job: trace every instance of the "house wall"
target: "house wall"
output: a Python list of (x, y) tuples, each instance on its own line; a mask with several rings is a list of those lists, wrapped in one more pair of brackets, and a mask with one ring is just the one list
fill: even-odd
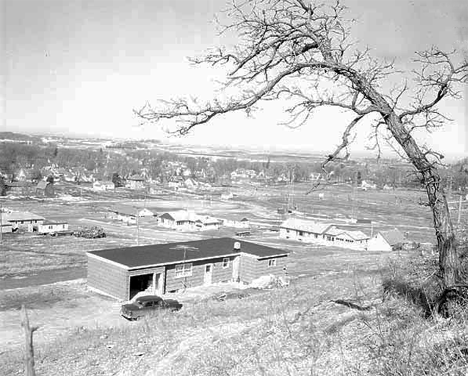
[(2, 233), (11, 233), (12, 231), (12, 225), (5, 225), (5, 224), (1, 226), (1, 229)]
[[(323, 235), (311, 233), (304, 231), (282, 228), (280, 228), (280, 238), (299, 241), (307, 243), (311, 243), (321, 245), (329, 246), (333, 246), (350, 249), (361, 250), (366, 250), (368, 246), (367, 244), (367, 240), (357, 241), (353, 240), (348, 236), (344, 235), (338, 236), (344, 240), (338, 240), (336, 236)], [(344, 239), (351, 240), (351, 242), (348, 242)]]
[[(255, 256), (250, 255), (246, 254), (241, 254), (240, 265), (240, 278), (241, 282), (250, 283), (254, 280), (262, 276), (269, 275), (271, 274), (278, 277), (286, 277), (286, 272), (285, 268), (287, 263), (287, 256), (275, 257), (260, 260)], [(276, 266), (268, 266), (269, 262), (272, 258), (276, 260)]]
[(175, 275), (175, 266), (183, 263), (174, 264), (166, 267), (166, 292), (197, 286), (204, 285), (205, 265), (212, 264), (212, 283), (217, 283), (232, 280), (232, 273), (233, 267), (232, 263), (234, 256), (229, 257), (229, 265), (225, 268), (222, 267), (223, 257), (209, 260), (203, 260), (192, 263), (192, 276), (176, 278)]
[(292, 229), (280, 228), (280, 238), (301, 241), (309, 243), (323, 244), (323, 245), (327, 244), (326, 237), (323, 235), (310, 233), (305, 231), (301, 231)]
[(381, 235), (380, 233), (379, 233), (368, 241), (367, 250), (370, 251), (392, 251), (392, 247), (387, 242)]
[(33, 232), (33, 226), (37, 226), (42, 224), (45, 221), (42, 219), (35, 219), (33, 220), (25, 220), (11, 221), (11, 220), (8, 222), (12, 223), (13, 228), (24, 229), (29, 232)]
[(64, 223), (62, 224), (50, 224), (52, 225), (44, 224), (40, 224), (36, 227), (38, 232), (41, 233), (50, 233), (58, 231), (63, 231), (68, 230), (68, 223)]
[(127, 300), (129, 296), (129, 272), (125, 269), (88, 255), (88, 262), (87, 277), (88, 287), (99, 292), (109, 295), (120, 300)]

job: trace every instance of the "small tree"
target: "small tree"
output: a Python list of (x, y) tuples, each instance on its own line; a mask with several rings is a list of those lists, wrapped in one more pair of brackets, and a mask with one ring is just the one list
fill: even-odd
[[(414, 86), (404, 79), (401, 85), (388, 92), (383, 89), (382, 82), (396, 71), (393, 62), (382, 62), (370, 56), (370, 50), (358, 50), (350, 40), (350, 27), (344, 16), (344, 7), (338, 2), (331, 6), (309, 4), (306, 0), (256, 0), (234, 4), (227, 14), (232, 21), (222, 31), (237, 32), (240, 42), (232, 49), (218, 48), (199, 58), (193, 59), (194, 63), (222, 64), (230, 69), (225, 83), (226, 99), (218, 98), (204, 105), (195, 100), (177, 99), (162, 102), (156, 107), (147, 105), (135, 113), (145, 120), (151, 122), (167, 119), (177, 119), (177, 133), (184, 135), (196, 126), (207, 123), (219, 116), (238, 111), (244, 111), (248, 114), (257, 109), (260, 103), (282, 99), (288, 100), (291, 104), (287, 111), (290, 116), (288, 126), (299, 126), (305, 123), (315, 108), (332, 105), (355, 115), (345, 129), (338, 147), (326, 157), (322, 167), (325, 173), (328, 162), (349, 158), (348, 147), (352, 140), (352, 133), (371, 115), (378, 118), (371, 136), (375, 141), (375, 147), (380, 156), (381, 128), (387, 131), (386, 141), (395, 141), (402, 155), (412, 163), (426, 191), (428, 199), (427, 205), (432, 210), (434, 227), (438, 245), (440, 270), (445, 287), (453, 285), (459, 280), (460, 265), (454, 232), (447, 202), (438, 171), (441, 155), (418, 144), (413, 135), (416, 129), (430, 130), (441, 125), (448, 119), (438, 110), (438, 105), (444, 98), (457, 97), (456, 86), (468, 78), (468, 61), (455, 63), (456, 55), (435, 48), (415, 54), (421, 69), (414, 72)], [(235, 92), (228, 91), (234, 86)]]

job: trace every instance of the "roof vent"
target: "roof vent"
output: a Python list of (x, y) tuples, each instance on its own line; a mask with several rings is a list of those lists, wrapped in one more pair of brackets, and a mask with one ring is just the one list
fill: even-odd
[(239, 242), (235, 242), (234, 245), (234, 249), (236, 250), (240, 250), (241, 248), (241, 243)]

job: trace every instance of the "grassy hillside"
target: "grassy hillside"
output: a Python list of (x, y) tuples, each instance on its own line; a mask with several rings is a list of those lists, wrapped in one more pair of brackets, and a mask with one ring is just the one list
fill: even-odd
[[(425, 311), (408, 297), (389, 294), (383, 302), (382, 278), (405, 285), (422, 280), (432, 266), (415, 254), (391, 262), (379, 271), (351, 270), (295, 280), (289, 287), (257, 293), (243, 299), (235, 299), (221, 302), (211, 298), (185, 305), (183, 310), (175, 314), (162, 313), (139, 322), (129, 322), (115, 328), (77, 328), (70, 335), (45, 345), (36, 346), (36, 371), (40, 375), (277, 375), (465, 375), (468, 368), (468, 329), (466, 317), (462, 314), (451, 320), (425, 318)], [(1, 354), (0, 375), (22, 375), (21, 351), (8, 351)], [(355, 309), (333, 301), (342, 299), (356, 304)], [(412, 280), (404, 277), (411, 270)]]

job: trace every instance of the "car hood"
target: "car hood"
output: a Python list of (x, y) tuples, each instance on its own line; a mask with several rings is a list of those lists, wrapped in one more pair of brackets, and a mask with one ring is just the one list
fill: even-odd
[(127, 304), (122, 305), (122, 310), (132, 310), (132, 311), (140, 309), (139, 308), (139, 306), (135, 304), (131, 303)]

